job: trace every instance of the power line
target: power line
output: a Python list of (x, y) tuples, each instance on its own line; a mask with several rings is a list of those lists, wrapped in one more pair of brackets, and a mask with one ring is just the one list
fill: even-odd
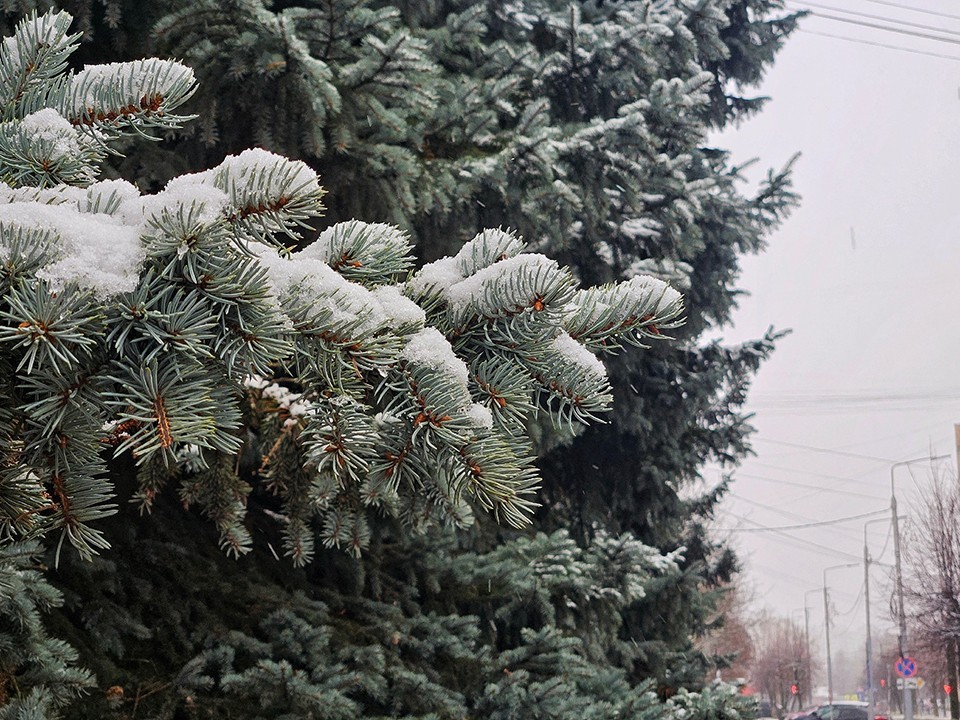
[(936, 388), (909, 392), (870, 391), (866, 390), (852, 393), (830, 393), (780, 394), (768, 396), (762, 393), (751, 394), (751, 398), (769, 402), (786, 404), (811, 403), (877, 402), (951, 399), (960, 399), (960, 388)]
[(747, 473), (737, 472), (734, 477), (742, 477), (761, 480), (777, 484), (822, 492), (826, 492), (863, 499), (876, 500), (876, 496), (867, 494), (808, 484)]
[(826, 526), (854, 520), (862, 519), (876, 516), (880, 514), (886, 514), (888, 510), (885, 509), (871, 512), (829, 520), (812, 522), (794, 525), (773, 527), (760, 525), (754, 528), (718, 528), (719, 531), (736, 532), (778, 532), (782, 531), (803, 529)]
[[(803, 522), (793, 528), (787, 527), (778, 529), (799, 529), (805, 527), (814, 526), (809, 523), (818, 524), (823, 521), (815, 521), (808, 517), (782, 509), (782, 508), (765, 504), (742, 496), (732, 491), (728, 495), (737, 500), (748, 504), (774, 513), (782, 517), (788, 518)], [(848, 536), (852, 533), (858, 535), (856, 529), (845, 527), (834, 527), (829, 529), (834, 532), (840, 532)]]
[(911, 466), (907, 464), (907, 469), (913, 483), (917, 490), (922, 493), (923, 491), (919, 484)]
[[(801, 588), (807, 588), (811, 583), (807, 580), (803, 580), (795, 575), (791, 575), (774, 568), (748, 560), (747, 564), (751, 570), (756, 570), (760, 571), (758, 574), (761, 579), (765, 579), (767, 575), (777, 576), (785, 581), (790, 582), (796, 587)], [(852, 598), (852, 594), (842, 589), (834, 588), (830, 590), (831, 595), (836, 594)], [(813, 610), (818, 609), (816, 605), (808, 607)]]
[[(957, 405), (958, 399), (943, 399), (945, 400), (906, 405), (894, 404), (878, 406), (865, 403), (857, 405), (837, 406), (825, 406), (809, 405), (805, 406), (759, 407), (752, 405), (758, 412), (762, 412), (765, 416), (782, 415), (832, 416), (845, 415), (861, 415), (867, 413), (876, 414), (909, 413), (913, 414), (921, 413), (941, 412), (954, 409)], [(952, 59), (960, 60), (960, 56)]]
[(757, 437), (756, 441), (808, 450), (810, 451), (868, 460), (890, 464), (897, 462), (897, 460), (875, 456), (848, 452), (819, 447), (786, 441)]
[[(899, 438), (903, 436), (903, 430), (883, 436), (877, 437), (873, 437), (868, 440), (850, 443), (840, 446), (834, 449), (845, 449), (883, 441), (890, 439)], [(924, 426), (914, 428), (914, 432), (926, 431), (932, 428), (941, 426), (943, 424), (939, 419)]]
[[(774, 535), (778, 535), (781, 537), (774, 537), (769, 539), (798, 547), (809, 552), (811, 547), (816, 549), (817, 554), (823, 555), (825, 553), (833, 556), (837, 558), (847, 560), (860, 561), (859, 557), (831, 547), (822, 545), (809, 540), (794, 537), (784, 532), (778, 531), (774, 531)], [(745, 522), (755, 525), (760, 524), (750, 519), (727, 510), (727, 514), (736, 519)]]
[[(903, 412), (936, 409), (942, 407), (954, 407), (960, 399), (960, 390), (952, 388), (944, 390), (935, 390), (907, 393), (871, 392), (836, 394), (786, 394), (765, 396), (761, 394), (751, 395), (750, 406), (757, 410), (762, 410), (767, 413), (784, 412), (796, 413), (803, 412), (825, 414), (830, 412), (834, 414), (865, 411), (878, 412)], [(939, 56), (960, 61), (960, 57), (934, 53)], [(813, 34), (825, 35), (829, 37), (842, 37), (829, 34), (813, 32)], [(908, 51), (911, 49), (891, 46)]]
[[(787, 4), (802, 6), (802, 10), (808, 7), (821, 9), (873, 20), (878, 20), (883, 22), (953, 35), (960, 35), (960, 31), (894, 18), (835, 7), (807, 1), (809, 0), (787, 0)], [(811, 13), (815, 15), (820, 15), (816, 12)]]
[(784, 581), (790, 582), (799, 588), (806, 588), (810, 582), (801, 579), (796, 576), (785, 573), (778, 569), (772, 568), (768, 566), (756, 563), (753, 563), (748, 560), (747, 565), (752, 569), (761, 571), (760, 577), (766, 579), (765, 576), (770, 575), (776, 576), (780, 578)]
[[(860, 589), (857, 597), (852, 607), (846, 613), (837, 613), (837, 618), (847, 614), (852, 614), (859, 606), (864, 597), (864, 585), (861, 583)], [(838, 635), (843, 636), (847, 634), (857, 620), (857, 616), (853, 615), (844, 630), (840, 631)]]
[(774, 402), (751, 399), (750, 408), (756, 411), (762, 411), (767, 414), (776, 413), (811, 413), (826, 414), (896, 412), (951, 410), (957, 406), (960, 396), (919, 402), (887, 401), (880, 403), (862, 402), (848, 403), (804, 402)]
[(879, 559), (883, 557), (888, 547), (889, 542), (892, 536), (892, 523), (886, 527), (888, 528), (883, 547), (882, 547), (881, 551), (874, 562), (879, 561)]
[(937, 41), (954, 45), (960, 45), (960, 40), (943, 37), (879, 24), (827, 14), (820, 12), (810, 11), (813, 16), (828, 20), (896, 33), (904, 35)]
[(872, 469), (857, 476), (852, 477), (813, 472), (805, 469), (794, 468), (766, 463), (753, 459), (749, 459), (750, 466), (758, 466), (786, 472), (831, 480), (852, 484), (859, 487), (867, 487), (874, 488), (877, 484), (872, 481), (862, 479), (863, 475), (874, 472)]
[(937, 11), (905, 5), (887, 0), (865, 0), (864, 1), (878, 5), (892, 7), (924, 14), (956, 20), (960, 20), (960, 16), (943, 13)]
[[(834, 616), (839, 618), (853, 613), (857, 608), (863, 599), (864, 595), (863, 596), (864, 586), (862, 582), (861, 583), (860, 588), (852, 606), (846, 612), (835, 612)], [(846, 629), (849, 630), (849, 625)]]
[(736, 492), (729, 491), (728, 496), (751, 505), (777, 514), (783, 517), (803, 522), (819, 522), (809, 517), (786, 510), (778, 506), (766, 504), (743, 496)]
[(782, 396), (778, 398), (751, 397), (751, 406), (760, 409), (806, 409), (810, 408), (849, 409), (873, 409), (883, 405), (904, 404), (908, 408), (920, 408), (938, 404), (955, 403), (960, 399), (960, 393), (951, 392), (925, 397), (897, 396), (826, 396), (822, 397), (810, 396)]

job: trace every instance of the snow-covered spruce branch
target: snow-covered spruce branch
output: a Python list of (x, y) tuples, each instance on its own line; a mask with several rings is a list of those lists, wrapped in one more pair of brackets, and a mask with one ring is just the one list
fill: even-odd
[[(515, 526), (524, 526), (536, 504), (537, 474), (524, 422), (533, 412), (545, 412), (561, 423), (597, 418), (611, 402), (604, 366), (594, 353), (651, 337), (676, 324), (682, 306), (679, 294), (651, 276), (604, 288), (580, 290), (571, 274), (543, 255), (528, 253), (521, 239), (503, 230), (484, 230), (453, 256), (414, 272), (410, 240), (395, 227), (351, 221), (326, 229), (313, 244), (293, 252), (283, 246), (300, 225), (321, 214), (323, 190), (310, 167), (261, 150), (248, 150), (205, 172), (175, 178), (158, 194), (145, 196), (124, 180), (94, 182), (103, 143), (117, 134), (178, 121), (169, 111), (189, 93), (190, 73), (173, 63), (144, 62), (87, 69), (77, 75), (45, 75), (34, 91), (50, 103), (22, 110), (0, 126), (0, 270), (0, 364), (8, 381), (0, 385), (0, 531), (5, 538), (33, 537), (56, 531), (87, 556), (108, 545), (94, 521), (116, 511), (108, 459), (129, 452), (139, 468), (135, 501), (148, 511), (168, 480), (177, 480), (181, 502), (198, 507), (216, 524), (226, 551), (239, 555), (252, 545), (244, 520), (251, 496), (283, 525), (284, 550), (297, 564), (310, 560), (317, 531), (321, 543), (359, 553), (370, 537), (369, 512), (387, 512), (416, 529), (438, 522), (467, 525), (479, 509)], [(28, 20), (21, 30), (51, 25), (67, 44), (62, 13)], [(43, 163), (60, 151), (62, 162)]]
[(108, 149), (107, 143), (124, 134), (134, 133), (148, 137), (147, 130), (175, 128), (191, 117), (174, 112), (197, 89), (192, 70), (177, 62), (155, 59), (89, 66), (78, 72), (66, 72), (68, 58), (78, 45), (79, 35), (67, 34), (72, 18), (68, 13), (51, 11), (39, 16), (35, 14), (19, 23), (13, 36), (0, 43), (0, 146), (0, 180), (11, 186), (48, 187), (64, 184), (84, 186), (94, 181)]

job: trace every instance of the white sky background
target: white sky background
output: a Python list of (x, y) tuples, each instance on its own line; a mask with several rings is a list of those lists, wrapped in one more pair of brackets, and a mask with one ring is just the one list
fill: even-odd
[[(759, 91), (772, 98), (760, 115), (712, 139), (718, 147), (731, 149), (735, 161), (760, 158), (751, 178), (801, 152), (794, 179), (803, 204), (771, 239), (764, 254), (745, 259), (739, 286), (749, 292), (723, 336), (730, 341), (759, 337), (769, 325), (793, 330), (756, 378), (748, 408), (756, 413), (755, 456), (736, 472), (731, 496), (724, 501), (716, 525), (724, 528), (779, 527), (888, 509), (890, 461), (954, 452), (953, 422), (960, 422), (960, 138), (960, 0), (897, 0), (896, 4), (954, 15), (957, 19), (913, 12), (871, 0), (817, 0), (820, 5), (939, 27), (949, 44), (812, 16), (802, 21), (802, 29), (948, 55), (956, 59), (930, 57), (798, 31), (787, 43)], [(838, 525), (777, 533), (731, 532), (759, 604), (803, 622), (804, 592), (821, 586), (824, 567), (862, 559), (864, 519)], [(828, 579), (837, 616), (832, 627), (832, 645), (863, 656), (863, 565), (830, 571)], [(889, 582), (882, 567), (872, 566), (872, 621), (889, 626)], [(869, 544), (875, 559), (893, 563), (892, 542), (880, 558), (889, 525), (879, 522), (870, 525)], [(903, 509), (917, 493), (910, 471), (897, 469), (898, 499)], [(823, 596), (809, 592), (811, 635), (822, 634)], [(911, 467), (917, 482), (924, 483), (928, 469), (921, 462)], [(932, 32), (895, 23), (891, 27), (922, 33)], [(864, 22), (878, 22), (846, 13), (842, 16)]]

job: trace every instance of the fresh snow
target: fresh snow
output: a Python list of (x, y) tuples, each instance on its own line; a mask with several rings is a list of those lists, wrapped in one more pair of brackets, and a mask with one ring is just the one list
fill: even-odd
[(652, 218), (646, 217), (644, 218), (632, 218), (625, 221), (620, 225), (620, 233), (628, 240), (637, 240), (643, 238), (654, 238), (659, 237), (662, 233), (662, 223)]
[(72, 186), (60, 185), (49, 188), (39, 188), (31, 187), (11, 188), (4, 183), (0, 183), (0, 203), (11, 203), (34, 202), (53, 205), (66, 204), (73, 204), (79, 207), (84, 203), (87, 193), (85, 189)]
[(486, 407), (478, 403), (474, 403), (466, 412), (467, 417), (477, 428), (489, 430), (493, 429), (493, 416), (490, 410)]
[(503, 259), (518, 255), (524, 248), (524, 242), (516, 236), (501, 229), (484, 229), (462, 247), (455, 257), (457, 268), (462, 277), (470, 276), (479, 270)]
[(70, 79), (64, 99), (64, 112), (72, 118), (80, 117), (90, 110), (119, 110), (119, 108), (106, 108), (100, 101), (104, 98), (114, 98), (117, 94), (117, 89), (121, 88), (124, 94), (121, 103), (134, 105), (138, 108), (142, 98), (157, 95), (168, 95), (171, 89), (180, 83), (191, 84), (194, 80), (193, 69), (174, 61), (152, 58), (140, 60), (87, 66)]
[(373, 332), (386, 324), (388, 317), (375, 295), (361, 285), (349, 281), (320, 260), (303, 257), (298, 253), (291, 255), (289, 259), (280, 256), (277, 251), (262, 244), (252, 243), (249, 249), (259, 256), (261, 263), (267, 271), (267, 277), (274, 294), (281, 300), (307, 301), (316, 308), (328, 310), (334, 327), (355, 327), (358, 332)]
[(606, 368), (598, 358), (584, 346), (564, 331), (555, 338), (551, 347), (570, 363), (580, 368), (587, 374), (599, 378), (605, 378), (607, 374)]
[(51, 108), (45, 108), (24, 117), (20, 124), (21, 131), (31, 139), (45, 143), (49, 149), (49, 159), (57, 160), (65, 156), (75, 155), (81, 151), (81, 145), (79, 135), (72, 125), (55, 110)]
[(693, 272), (692, 266), (687, 263), (666, 258), (662, 259), (636, 259), (623, 273), (623, 277), (628, 279), (636, 275), (652, 275), (669, 282), (682, 291), (688, 291), (691, 287), (691, 276)]
[(468, 371), (464, 362), (454, 352), (449, 342), (436, 328), (428, 327), (411, 336), (401, 354), (402, 358), (409, 362), (444, 372), (454, 377), (466, 388)]
[(121, 179), (99, 181), (89, 186), (82, 192), (84, 196), (78, 203), (80, 210), (84, 212), (119, 214), (129, 224), (124, 215), (129, 206), (141, 203), (141, 193), (133, 184)]
[(293, 161), (276, 154), (260, 148), (253, 148), (225, 158), (217, 167), (196, 176), (215, 178), (218, 187), (233, 194), (235, 190), (243, 193), (255, 192), (260, 195), (272, 195), (281, 193), (318, 191), (320, 186), (316, 172), (301, 161)]
[(244, 387), (260, 390), (263, 397), (273, 400), (279, 408), (285, 411), (289, 416), (284, 422), (284, 427), (288, 428), (298, 424), (300, 420), (316, 412), (316, 408), (313, 402), (304, 398), (303, 393), (297, 393), (283, 386), (257, 375), (249, 375), (244, 380)]
[(210, 185), (199, 182), (191, 175), (172, 179), (161, 192), (154, 195), (143, 196), (138, 203), (134, 202), (125, 203), (123, 211), (128, 222), (134, 224), (159, 219), (165, 211), (176, 216), (180, 209), (194, 212), (194, 221), (204, 224), (213, 223), (226, 217), (224, 211), (230, 202), (225, 192)]
[(408, 235), (397, 227), (383, 223), (368, 223), (356, 220), (352, 220), (328, 227), (320, 233), (316, 240), (300, 252), (302, 256), (318, 259), (330, 263), (338, 262), (346, 251), (351, 250), (357, 238), (364, 237), (364, 255), (374, 257), (385, 253), (404, 252), (409, 245)]
[(681, 300), (681, 294), (662, 280), (648, 275), (640, 275), (632, 278), (621, 285), (623, 289), (632, 300), (639, 302), (651, 297), (656, 298), (657, 302), (654, 314), (659, 315), (671, 309), (675, 304)]
[(25, 53), (21, 53), (20, 37), (32, 44), (35, 40), (38, 44), (52, 44), (60, 33), (57, 29), (57, 20), (63, 13), (54, 14), (46, 14), (23, 21), (24, 32), (3, 39), (0, 49), (0, 61), (8, 62), (14, 65), (20, 64), (24, 56), (30, 57), (30, 53), (37, 52), (32, 47)]
[(502, 17), (506, 18), (525, 30), (532, 30), (535, 26), (537, 22), (541, 21), (540, 17), (534, 14), (523, 12), (524, 4), (516, 2), (510, 2), (505, 5), (502, 10)]
[(401, 294), (400, 287), (389, 285), (375, 287), (371, 292), (379, 303), (384, 313), (394, 326), (410, 324), (417, 325), (422, 327), (426, 322), (425, 314), (421, 307)]
[(132, 291), (137, 287), (139, 270), (145, 256), (137, 228), (123, 225), (114, 217), (102, 214), (82, 213), (75, 207), (68, 205), (54, 205), (35, 202), (0, 204), (0, 225), (47, 229), (53, 231), (59, 239), (56, 259), (37, 273), (39, 277), (48, 281), (55, 292), (62, 290), (68, 282), (76, 282), (80, 287), (94, 290), (105, 296)]
[[(448, 287), (446, 295), (450, 309), (455, 315), (460, 313), (473, 301), (483, 304), (488, 289), (498, 286), (505, 278), (521, 276), (525, 273), (537, 274), (555, 271), (558, 267), (556, 262), (541, 254), (527, 253), (503, 260), (480, 270), (472, 276)], [(506, 298), (508, 302), (519, 298), (510, 298), (508, 292), (498, 292), (497, 297)], [(500, 287), (500, 291), (506, 291), (508, 287)]]
[(421, 267), (420, 271), (406, 283), (406, 290), (415, 295), (425, 294), (431, 292), (446, 292), (451, 286), (462, 281), (464, 277), (457, 267), (456, 257), (445, 257)]

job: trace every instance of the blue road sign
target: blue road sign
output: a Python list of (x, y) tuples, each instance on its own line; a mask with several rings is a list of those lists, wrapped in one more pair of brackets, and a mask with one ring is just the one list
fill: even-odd
[(916, 662), (912, 657), (900, 657), (896, 664), (896, 670), (897, 674), (904, 678), (910, 678), (916, 676), (918, 670)]

